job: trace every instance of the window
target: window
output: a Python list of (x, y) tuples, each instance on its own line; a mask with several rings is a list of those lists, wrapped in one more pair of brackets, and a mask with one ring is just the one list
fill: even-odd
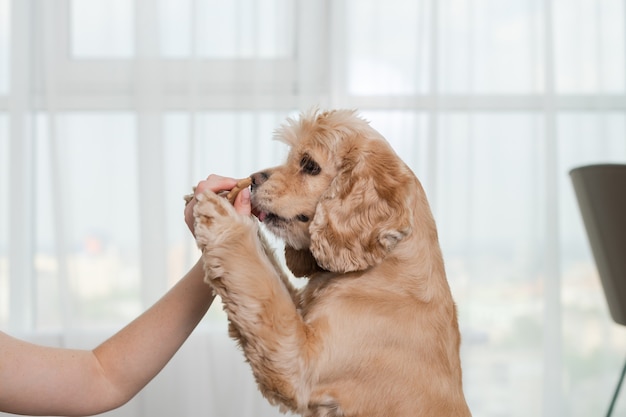
[(138, 162), (135, 117), (126, 113), (96, 113), (68, 112), (55, 116), (53, 138), (48, 137), (52, 128), (49, 116), (39, 115), (36, 121), (37, 134), (34, 147), (36, 154), (34, 216), (36, 226), (36, 249), (34, 261), (37, 303), (35, 325), (41, 329), (57, 329), (60, 323), (80, 328), (92, 328), (105, 323), (127, 321), (141, 312), (139, 251)]
[(0, 0), (0, 97), (7, 94), (9, 85), (9, 65), (10, 43), (10, 29), (11, 27), (9, 17), (10, 13), (9, 0)]
[(8, 130), (6, 114), (0, 113), (0, 327), (6, 328), (8, 320), (9, 294), (10, 289), (9, 274), (9, 235), (8, 231), (9, 219), (8, 213), (9, 189), (9, 163)]

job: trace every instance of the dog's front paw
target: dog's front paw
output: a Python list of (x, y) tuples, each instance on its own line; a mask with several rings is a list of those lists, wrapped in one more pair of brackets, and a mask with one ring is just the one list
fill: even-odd
[(250, 218), (238, 214), (232, 205), (224, 198), (219, 196), (212, 192), (206, 192), (197, 196), (197, 202), (194, 208), (195, 223), (194, 228), (197, 245), (202, 250), (207, 278), (211, 279), (223, 276), (225, 268), (224, 263), (228, 258), (228, 254), (236, 251), (235, 244), (245, 238), (246, 234), (255, 233), (254, 224)]

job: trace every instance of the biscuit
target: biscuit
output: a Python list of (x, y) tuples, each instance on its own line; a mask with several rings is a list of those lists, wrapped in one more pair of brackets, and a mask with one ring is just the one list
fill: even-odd
[[(217, 193), (219, 195), (225, 197), (233, 205), (237, 196), (244, 188), (248, 188), (252, 183), (251, 177), (248, 177), (238, 180), (235, 186), (230, 190), (224, 190)], [(195, 193), (184, 195), (185, 205), (187, 205), (193, 198)], [(195, 192), (195, 187), (193, 189)]]
[(240, 179), (237, 183), (226, 195), (227, 200), (232, 204), (234, 204), (234, 202), (237, 196), (243, 189), (247, 188), (252, 184), (252, 180), (250, 176), (246, 178)]

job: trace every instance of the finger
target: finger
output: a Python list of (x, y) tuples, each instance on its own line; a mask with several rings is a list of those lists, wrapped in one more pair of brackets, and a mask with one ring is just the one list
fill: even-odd
[(190, 231), (195, 235), (194, 232), (194, 226), (195, 218), (193, 212), (194, 212), (194, 208), (197, 202), (196, 198), (194, 197), (187, 203), (184, 209), (184, 219)]
[(242, 215), (249, 216), (251, 213), (250, 190), (248, 188), (244, 188), (244, 189), (240, 191), (235, 200), (234, 205), (237, 212)]
[(233, 178), (220, 176), (215, 174), (212, 174), (207, 177), (207, 179), (199, 183), (196, 189), (196, 195), (200, 194), (206, 190), (210, 190), (216, 193), (220, 191), (233, 189), (232, 188), (237, 184), (237, 180)]

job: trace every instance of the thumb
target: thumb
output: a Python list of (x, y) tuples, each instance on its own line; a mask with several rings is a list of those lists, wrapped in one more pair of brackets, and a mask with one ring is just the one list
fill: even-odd
[(237, 212), (242, 215), (250, 216), (251, 212), (250, 191), (248, 188), (244, 188), (237, 196), (234, 203), (234, 206)]

